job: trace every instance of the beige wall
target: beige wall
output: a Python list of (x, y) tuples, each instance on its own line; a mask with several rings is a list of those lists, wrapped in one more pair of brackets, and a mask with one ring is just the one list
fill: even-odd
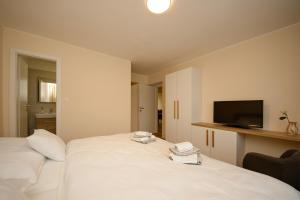
[(131, 71), (131, 65), (130, 61), (114, 57), (90, 50), (78, 47), (61, 42), (38, 36), (5, 28), (4, 31), (4, 70), (2, 76), (4, 82), (3, 93), (4, 134), (9, 136), (9, 107), (13, 100), (9, 98), (9, 85), (10, 81), (9, 77), (11, 61), (10, 62), (11, 48), (19, 49), (57, 58), (61, 61), (61, 127), (59, 135), (67, 141), (74, 138), (78, 138), (90, 136), (103, 135), (130, 131), (130, 93)]
[[(0, 136), (3, 136), (3, 107), (2, 109), (3, 95), (2, 91), (3, 85), (3, 79), (4, 78), (0, 77)], [(0, 73), (1, 77), (3, 73), (3, 67), (2, 69), (3, 63), (3, 28), (0, 24)]]
[(148, 84), (148, 76), (140, 74), (134, 73), (132, 73), (131, 76), (131, 82), (133, 83)]
[[(287, 110), (290, 116), (291, 120), (298, 122), (298, 127), (300, 124), (300, 94), (299, 90), (300, 82), (300, 23), (274, 32), (219, 50), (205, 56), (199, 57), (176, 66), (171, 66), (161, 72), (149, 76), (149, 84), (164, 80), (164, 74), (186, 67), (201, 67), (201, 85), (199, 85), (202, 95), (202, 121), (207, 122), (212, 122), (213, 118), (213, 101), (218, 100), (232, 100), (263, 99), (265, 104), (264, 115), (264, 129), (280, 131), (284, 131), (287, 125), (287, 121), (279, 121), (278, 118), (281, 110)], [(254, 151), (265, 153), (272, 155), (278, 155), (283, 151), (288, 148), (296, 147), (300, 148), (300, 145), (296, 143), (285, 142), (257, 137), (246, 137), (245, 152)]]

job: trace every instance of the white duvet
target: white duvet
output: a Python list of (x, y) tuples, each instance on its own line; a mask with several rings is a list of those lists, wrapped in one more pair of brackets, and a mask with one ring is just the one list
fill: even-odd
[(142, 144), (131, 141), (129, 134), (120, 134), (118, 135), (108, 136), (74, 140), (70, 142), (68, 146), (63, 193), (62, 198), (66, 200), (158, 200), (200, 200), (202, 199), (209, 200), (295, 200), (300, 199), (298, 191), (288, 185), (270, 177), (250, 171), (203, 156), (203, 164), (198, 166), (180, 164), (172, 162), (168, 158), (170, 144), (162, 140), (149, 144)]

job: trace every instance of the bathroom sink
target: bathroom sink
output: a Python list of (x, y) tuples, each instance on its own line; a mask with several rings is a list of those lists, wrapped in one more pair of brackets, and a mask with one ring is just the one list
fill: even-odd
[(36, 118), (56, 118), (56, 113), (37, 113), (35, 114)]

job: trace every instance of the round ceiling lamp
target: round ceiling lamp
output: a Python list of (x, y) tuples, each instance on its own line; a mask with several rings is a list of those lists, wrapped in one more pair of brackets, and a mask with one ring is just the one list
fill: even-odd
[(153, 13), (157, 14), (161, 14), (165, 12), (170, 8), (171, 4), (171, 0), (147, 0), (147, 8)]

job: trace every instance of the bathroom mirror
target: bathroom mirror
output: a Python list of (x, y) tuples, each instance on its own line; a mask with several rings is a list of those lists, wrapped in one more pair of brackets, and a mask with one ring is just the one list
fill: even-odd
[(39, 102), (46, 103), (55, 103), (56, 101), (56, 85), (55, 80), (52, 80), (40, 78), (39, 81)]

